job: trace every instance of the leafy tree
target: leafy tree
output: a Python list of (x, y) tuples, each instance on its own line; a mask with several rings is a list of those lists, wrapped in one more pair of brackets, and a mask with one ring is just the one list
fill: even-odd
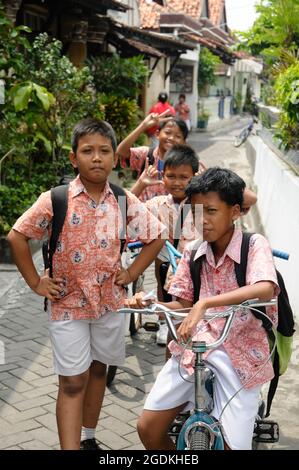
[(93, 74), (95, 86), (98, 92), (109, 94), (126, 98), (136, 99), (141, 87), (143, 86), (145, 80), (148, 75), (148, 69), (144, 62), (143, 56), (137, 56), (130, 58), (122, 58), (117, 54), (113, 54), (112, 56), (106, 57), (94, 57), (88, 60), (87, 62)]
[(221, 60), (206, 48), (202, 47), (200, 51), (198, 70), (198, 91), (200, 95), (203, 94), (207, 86), (208, 85), (212, 85), (216, 83), (215, 69), (217, 65), (221, 63)]
[(261, 0), (256, 6), (256, 10), (259, 15), (251, 29), (248, 32), (238, 33), (241, 40), (241, 48), (248, 50), (253, 56), (262, 55), (268, 63), (271, 65), (279, 59), (282, 49), (296, 49), (299, 45), (299, 0)]

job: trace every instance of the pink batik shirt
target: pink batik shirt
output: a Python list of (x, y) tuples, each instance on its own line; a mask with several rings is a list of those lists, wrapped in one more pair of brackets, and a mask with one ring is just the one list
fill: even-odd
[[(186, 199), (179, 204), (175, 202), (172, 195), (168, 194), (155, 197), (149, 200), (145, 203), (150, 212), (161, 221), (167, 230), (166, 235), (167, 239), (173, 244), (175, 235), (175, 231), (178, 219), (182, 209), (184, 210), (184, 206), (186, 202)], [(187, 244), (193, 240), (197, 239), (199, 235), (195, 228), (191, 208), (189, 210), (185, 218), (178, 244), (177, 249), (182, 253)], [(157, 257), (163, 261), (169, 261), (169, 258), (166, 246), (164, 246)]]
[[(271, 359), (269, 361), (269, 346), (267, 336), (260, 320), (247, 310), (241, 309), (236, 313), (233, 324), (227, 339), (223, 345), (241, 382), (245, 388), (251, 388), (269, 381), (273, 376), (273, 369)], [(223, 255), (216, 265), (213, 252), (210, 244), (204, 242), (199, 246), (195, 258), (205, 255), (202, 265), (200, 298), (204, 298), (219, 295), (239, 288), (235, 274), (234, 262), (240, 263), (240, 256), (242, 237), (242, 233), (239, 229), (235, 229), (233, 236)], [(269, 281), (276, 285), (275, 296), (279, 290), (271, 249), (267, 240), (262, 235), (256, 234), (251, 237), (250, 242), (246, 277), (247, 285), (252, 285), (260, 281)], [(193, 285), (189, 266), (191, 252), (195, 242), (191, 242), (186, 248), (182, 259), (172, 281), (168, 292), (172, 295), (186, 300), (193, 301)], [(211, 322), (201, 320), (198, 325), (199, 331), (193, 339), (205, 341), (209, 343), (214, 342), (221, 335), (225, 319), (219, 318)], [(172, 341), (168, 347), (173, 355), (181, 358), (181, 363), (192, 375), (194, 362), (194, 354), (188, 349), (182, 355), (183, 349), (176, 343)], [(277, 322), (277, 306), (266, 307), (269, 316), (276, 326)], [(209, 309), (216, 311), (222, 311), (225, 307)]]
[[(86, 319), (96, 319), (108, 312), (115, 311), (123, 305), (126, 295), (124, 287), (115, 285), (115, 277), (117, 272), (121, 267), (120, 242), (118, 229), (122, 226), (122, 218), (118, 203), (107, 181), (98, 204), (90, 197), (78, 176), (69, 186), (68, 203), (68, 208), (63, 228), (53, 258), (53, 277), (63, 279), (64, 285), (59, 300), (51, 302), (51, 320)], [(147, 245), (164, 231), (164, 227), (132, 193), (126, 191), (127, 201), (127, 233), (130, 238), (140, 240)], [(50, 237), (53, 212), (50, 191), (42, 193), (34, 205), (30, 208), (18, 219), (13, 228), (30, 239), (42, 239), (48, 231)]]

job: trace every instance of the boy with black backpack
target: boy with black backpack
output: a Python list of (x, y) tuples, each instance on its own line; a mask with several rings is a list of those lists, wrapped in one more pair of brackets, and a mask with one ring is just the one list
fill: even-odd
[[(186, 189), (186, 195), (190, 198), (192, 210), (199, 204), (203, 210), (202, 232), (204, 243), (200, 240), (190, 243), (185, 250), (177, 271), (171, 283), (169, 291), (177, 300), (165, 304), (171, 309), (193, 307), (178, 329), (178, 333), (182, 341), (186, 342), (192, 337), (209, 343), (218, 339), (223, 327), (223, 319), (217, 318), (211, 322), (206, 322), (202, 319), (206, 310), (211, 309), (221, 311), (225, 305), (239, 304), (248, 299), (270, 300), (279, 293), (278, 283), (270, 247), (266, 239), (258, 234), (252, 235), (249, 246), (246, 275), (246, 285), (239, 287), (235, 271), (235, 263), (240, 263), (241, 256), (242, 232), (235, 228), (235, 222), (240, 216), (243, 203), (244, 181), (232, 171), (215, 167), (209, 169), (201, 175), (193, 178)], [(261, 321), (249, 312), (240, 311), (236, 315), (229, 335), (222, 347), (209, 352), (207, 359), (216, 376), (215, 407), (212, 413), (216, 420), (229, 399), (234, 396), (221, 418), (228, 447), (232, 449), (250, 449), (260, 394), (261, 385), (271, 380), (273, 376), (273, 367), (269, 357), (270, 353), (267, 333)], [(194, 382), (189, 378), (193, 373), (193, 352), (172, 342), (168, 345), (172, 356), (162, 369), (145, 403), (143, 412), (138, 423), (138, 430), (142, 441), (147, 449), (173, 449), (173, 443), (167, 435), (168, 427), (180, 412), (194, 408)], [(200, 292), (199, 301), (194, 299), (196, 288), (193, 284), (191, 268), (191, 256), (195, 261), (200, 260)], [(277, 325), (277, 307), (267, 307), (267, 314)], [(197, 230), (201, 229), (195, 220)]]
[[(39, 295), (48, 298), (49, 327), (54, 359), (54, 370), (59, 376), (59, 387), (57, 403), (57, 420), (61, 449), (80, 449), (80, 432), (82, 449), (98, 449), (95, 433), (105, 391), (107, 364), (121, 365), (125, 359), (124, 331), (125, 317), (115, 312), (124, 304), (125, 296), (124, 286), (136, 279), (154, 259), (165, 241), (161, 239), (164, 227), (133, 194), (110, 185), (107, 179), (116, 163), (116, 138), (112, 128), (107, 122), (90, 119), (85, 119), (76, 125), (73, 132), (70, 160), (78, 175), (67, 187), (67, 209), (60, 234), (55, 247), (49, 247), (50, 256), (49, 265), (50, 273), (40, 276), (34, 266), (28, 244), (29, 239), (42, 239), (47, 230), (51, 234), (53, 214), (53, 205), (50, 191), (43, 193), (32, 207), (19, 218), (8, 236), (17, 266), (30, 288)], [(121, 268), (120, 255), (124, 229), (129, 223), (135, 237), (141, 239), (145, 245), (133, 264), (126, 270)], [(123, 192), (122, 202), (118, 196)]]

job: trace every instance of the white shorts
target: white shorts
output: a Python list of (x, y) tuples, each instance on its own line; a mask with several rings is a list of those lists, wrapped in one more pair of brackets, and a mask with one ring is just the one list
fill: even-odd
[(72, 376), (80, 374), (88, 370), (93, 360), (99, 361), (103, 364), (121, 366), (125, 360), (125, 315), (113, 312), (109, 312), (95, 320), (73, 320), (51, 321), (49, 312), (49, 329), (53, 352), (54, 370), (56, 374), (64, 376)]
[[(168, 361), (158, 375), (156, 381), (147, 398), (144, 407), (147, 410), (160, 410), (171, 409), (186, 403), (185, 411), (190, 410), (194, 408), (194, 377), (189, 375), (186, 370), (180, 367), (181, 374), (184, 378), (179, 375), (179, 363), (177, 359), (172, 356)], [(226, 440), (230, 448), (234, 450), (248, 450), (252, 448), (252, 439), (254, 424), (258, 409), (258, 405), (260, 396), (261, 385), (249, 390), (243, 388), (233, 399), (227, 407), (222, 416), (221, 421), (224, 431)], [(240, 389), (242, 385), (232, 366), (231, 362), (227, 354), (223, 348), (219, 348), (208, 355), (208, 365), (213, 371), (215, 375), (214, 392), (214, 409), (211, 415), (218, 419), (224, 407), (234, 393)], [(191, 383), (185, 380), (192, 381)]]

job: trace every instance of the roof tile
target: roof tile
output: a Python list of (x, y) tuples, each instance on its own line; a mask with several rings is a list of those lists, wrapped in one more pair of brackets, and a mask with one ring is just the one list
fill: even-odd
[(158, 4), (154, 2), (149, 3), (145, 0), (139, 0), (139, 9), (141, 26), (142, 28), (157, 29), (159, 28), (159, 21), (161, 13), (174, 13), (176, 12), (183, 13), (197, 20), (200, 18), (201, 6), (201, 0), (167, 0), (167, 7), (163, 7)]
[(221, 21), (223, 10), (225, 4), (225, 0), (209, 0), (209, 15), (210, 19), (215, 25), (219, 25)]

